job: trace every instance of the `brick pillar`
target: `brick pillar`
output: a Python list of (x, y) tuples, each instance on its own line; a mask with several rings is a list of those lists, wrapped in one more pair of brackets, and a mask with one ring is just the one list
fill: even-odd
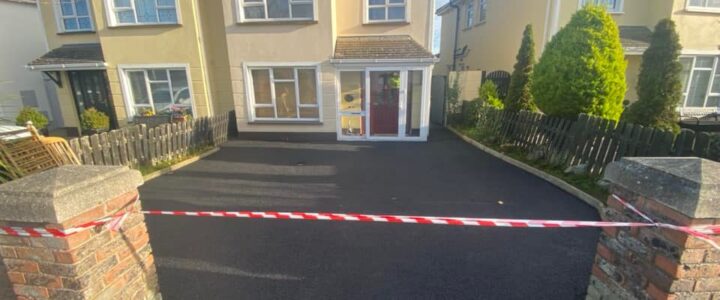
[[(653, 228), (607, 228), (601, 233), (586, 299), (720, 299), (720, 252), (701, 240), (673, 230)], [(689, 226), (720, 224), (720, 163), (697, 158), (626, 158), (609, 165), (605, 172), (605, 179), (610, 182), (611, 192), (616, 194), (658, 222)], [(602, 215), (603, 219), (609, 221), (628, 221), (645, 222), (611, 196)]]
[[(135, 213), (127, 218), (119, 231), (115, 232), (103, 227), (92, 229), (63, 238), (42, 237), (38, 238), (0, 235), (0, 254), (14, 293), (18, 299), (160, 299), (155, 268), (143, 215)], [(0, 185), (0, 226), (67, 228), (92, 221), (125, 210), (140, 210), (140, 203), (133, 201), (138, 194), (137, 187), (143, 183), (139, 172), (122, 167), (92, 166), (65, 166)]]

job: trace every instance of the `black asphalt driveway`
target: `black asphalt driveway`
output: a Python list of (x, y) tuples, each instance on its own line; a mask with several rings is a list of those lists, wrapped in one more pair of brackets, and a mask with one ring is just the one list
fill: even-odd
[[(589, 279), (598, 232), (594, 229), (532, 229), (486, 228), (428, 225), (276, 220), (260, 220), (150, 216), (147, 220), (158, 267), (160, 286), (164, 299), (582, 299)], [(179, 171), (148, 182), (140, 189), (145, 209), (203, 210), (309, 211), (512, 218), (595, 220), (599, 218), (594, 209), (552, 185), (476, 149), (444, 130), (433, 130), (429, 143), (359, 143), (286, 141), (282, 142), (236, 140), (226, 143), (220, 151)]]

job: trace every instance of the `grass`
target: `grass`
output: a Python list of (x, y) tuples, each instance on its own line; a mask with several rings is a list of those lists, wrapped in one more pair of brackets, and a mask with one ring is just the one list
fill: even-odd
[(454, 129), (492, 149), (533, 167), (548, 174), (558, 178), (570, 184), (588, 194), (591, 195), (603, 203), (606, 203), (609, 192), (604, 188), (598, 185), (596, 182), (602, 178), (599, 176), (588, 176), (565, 173), (562, 167), (552, 165), (542, 160), (538, 160), (534, 161), (527, 159), (527, 154), (516, 147), (501, 146), (489, 139), (492, 135), (488, 132), (476, 127), (463, 127), (453, 126)]
[(154, 165), (142, 165), (137, 168), (143, 176), (168, 168), (176, 164), (206, 152), (214, 148), (214, 146), (209, 145), (201, 147), (192, 149), (184, 155), (168, 160), (164, 160), (159, 162)]

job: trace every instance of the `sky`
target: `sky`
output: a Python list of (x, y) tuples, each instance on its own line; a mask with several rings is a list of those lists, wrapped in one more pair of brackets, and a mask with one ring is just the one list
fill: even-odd
[[(439, 53), (440, 41), (440, 37), (441, 31), (440, 33), (441, 25), (441, 19), (439, 16), (435, 16), (434, 27), (434, 39), (432, 52), (436, 54)], [(449, 0), (435, 0), (436, 2), (436, 6), (435, 4), (436, 9), (441, 7), (441, 6), (446, 4)]]

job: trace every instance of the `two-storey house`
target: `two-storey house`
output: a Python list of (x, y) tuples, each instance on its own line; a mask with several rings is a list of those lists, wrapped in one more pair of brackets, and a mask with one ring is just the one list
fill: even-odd
[(238, 127), (241, 132), (308, 132), (332, 134), (341, 140), (397, 140), (418, 141), (425, 140), (428, 134), (431, 73), (435, 60), (431, 53), (434, 0), (223, 0), (224, 24), (228, 50), (230, 73)]
[[(233, 109), (229, 89), (228, 77), (214, 71), (218, 59), (209, 48), (222, 49), (225, 45), (211, 46), (208, 42), (218, 42), (212, 36), (210, 25), (217, 24), (216, 32), (221, 30), (221, 22), (215, 22), (223, 12), (215, 11), (215, 16), (210, 15), (213, 1), (191, 0), (54, 0), (39, 2), (40, 13), (43, 21), (50, 51), (26, 65), (28, 69), (43, 72), (57, 84), (59, 109), (66, 126), (79, 127), (79, 116), (85, 109), (94, 108), (108, 115), (114, 128), (128, 125), (135, 116), (174, 113), (196, 116), (204, 116)], [(220, 60), (227, 61), (225, 51), (221, 51)]]
[(441, 75), (453, 70), (482, 70), (489, 71), (500, 70), (511, 71), (525, 25), (532, 24), (538, 57), (550, 40), (575, 12), (588, 2), (605, 6), (620, 28), (620, 36), (628, 63), (626, 99), (631, 102), (637, 100), (636, 87), (643, 52), (648, 48), (652, 28), (662, 19), (669, 18), (675, 21), (683, 48), (680, 60), (683, 65), (684, 96), (680, 105), (684, 116), (717, 111), (720, 99), (720, 2), (711, 0), (540, 0), (536, 1), (516, 0), (451, 0), (448, 4), (438, 9), (436, 13), (442, 17), (442, 29), (440, 61), (434, 72)]

